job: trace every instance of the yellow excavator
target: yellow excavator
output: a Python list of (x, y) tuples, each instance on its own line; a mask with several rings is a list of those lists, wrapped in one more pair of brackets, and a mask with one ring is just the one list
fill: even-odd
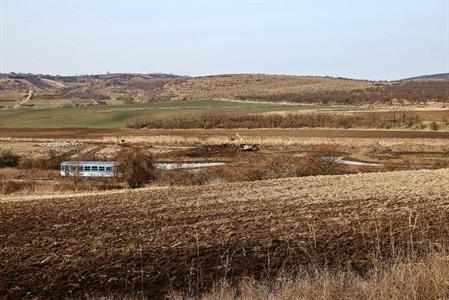
[(235, 133), (237, 134), (232, 137), (231, 136), (231, 141), (238, 144), (239, 148), (239, 151), (255, 151), (259, 150), (259, 145), (255, 144), (248, 144), (244, 138), (238, 133)]

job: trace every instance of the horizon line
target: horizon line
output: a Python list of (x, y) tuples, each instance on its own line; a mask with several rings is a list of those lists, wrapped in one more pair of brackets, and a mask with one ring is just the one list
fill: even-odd
[(329, 75), (300, 75), (296, 74), (276, 73), (245, 72), (237, 73), (210, 73), (198, 75), (181, 74), (166, 72), (116, 72), (95, 73), (73, 74), (69, 75), (67, 74), (63, 75), (59, 74), (44, 73), (24, 72), (19, 72), (11, 71), (9, 72), (0, 72), (0, 75), (33, 75), (59, 77), (87, 76), (119, 75), (164, 75), (195, 78), (204, 77), (222, 76), (231, 75), (255, 75), (278, 76), (312, 77), (331, 78), (351, 80), (387, 82), (391, 82), (405, 80), (409, 80), (432, 76), (449, 75), (449, 72), (434, 73), (430, 74), (419, 75), (415, 75), (408, 77), (397, 79), (387, 80), (389, 79), (370, 79), (347, 77), (343, 76)]

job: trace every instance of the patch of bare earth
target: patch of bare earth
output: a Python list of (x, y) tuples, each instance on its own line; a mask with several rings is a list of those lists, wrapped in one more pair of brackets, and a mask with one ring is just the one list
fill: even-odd
[(276, 277), (281, 270), (293, 271), (308, 265), (339, 266), (362, 273), (380, 258), (386, 258), (402, 253), (419, 253), (432, 249), (440, 249), (446, 244), (449, 233), (449, 169), (430, 171), (415, 171), (334, 176), (324, 176), (181, 188), (149, 189), (74, 197), (0, 203), (0, 296), (21, 297), (81, 297), (87, 295), (133, 295), (140, 293), (149, 298), (161, 297), (173, 291), (188, 291), (198, 293), (209, 290), (215, 281), (225, 279), (232, 283), (246, 276), (257, 278)]

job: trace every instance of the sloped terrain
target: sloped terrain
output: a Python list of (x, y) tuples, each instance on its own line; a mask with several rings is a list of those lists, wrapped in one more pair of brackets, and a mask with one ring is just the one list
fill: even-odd
[(440, 81), (449, 82), (449, 73), (439, 73), (441, 74), (436, 74), (420, 76), (408, 78), (403, 80), (404, 81)]
[(84, 297), (88, 295), (133, 295), (140, 293), (151, 299), (161, 297), (171, 290), (182, 290), (193, 293), (209, 289), (214, 281), (224, 278), (231, 282), (245, 276), (272, 277), (282, 270), (294, 270), (310, 264), (317, 265), (341, 266), (362, 272), (377, 258), (412, 252), (416, 254), (429, 249), (441, 249), (449, 237), (449, 169), (430, 171), (416, 171), (313, 177), (181, 188), (149, 188), (140, 190), (49, 199), (8, 202), (0, 202), (0, 296), (21, 297)]
[(449, 100), (449, 87), (446, 74), (427, 76), (392, 82), (382, 82), (325, 77), (251, 74), (233, 74), (197, 77), (188, 77), (169, 74), (116, 74), (65, 76), (59, 76), (32, 74), (0, 74), (0, 105), (7, 107), (13, 106), (25, 98), (31, 89), (35, 93), (27, 105), (36, 106), (78, 106), (95, 105), (107, 103), (122, 104), (179, 100), (199, 100), (222, 99), (304, 103), (361, 104), (372, 103), (387, 104), (399, 102), (409, 103), (426, 102), (443, 102)]
[(35, 92), (33, 99), (37, 107), (43, 100), (47, 100), (46, 106), (52, 106), (52, 103), (48, 104), (48, 100), (54, 100), (53, 106), (58, 106), (58, 102), (65, 99), (91, 99), (103, 102), (107, 100), (115, 100), (125, 103), (169, 100), (168, 96), (163, 95), (163, 89), (166, 84), (183, 80), (183, 77), (174, 75), (164, 74), (116, 74), (94, 75), (66, 76), (60, 76), (29, 74), (0, 74), (0, 102), (20, 101), (26, 94), (29, 89)]
[(169, 86), (168, 91), (176, 95), (180, 99), (212, 99), (216, 98), (237, 99), (264, 99), (268, 97), (276, 97), (280, 100), (291, 95), (303, 96), (308, 95), (341, 91), (349, 91), (366, 89), (373, 86), (372, 82), (366, 81), (324, 77), (273, 75), (251, 74), (244, 74), (240, 75), (224, 75), (197, 77), (185, 80), (181, 83)]

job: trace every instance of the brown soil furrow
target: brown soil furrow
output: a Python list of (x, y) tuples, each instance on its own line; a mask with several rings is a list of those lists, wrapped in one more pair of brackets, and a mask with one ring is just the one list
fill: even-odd
[(102, 194), (68, 198), (7, 202), (0, 202), (0, 296), (22, 297), (31, 296), (61, 298), (71, 296), (138, 293), (143, 283), (145, 296), (159, 298), (172, 289), (192, 289), (196, 291), (209, 288), (214, 280), (224, 277), (232, 281), (244, 276), (271, 276), (281, 269), (293, 270), (313, 263), (341, 265), (363, 271), (379, 254), (386, 257), (402, 251), (419, 251), (445, 244), (449, 235), (449, 170), (435, 170), (312, 177), (194, 187), (159, 189), (144, 189), (114, 194)]
[(376, 138), (397, 139), (449, 139), (449, 132), (445, 131), (403, 130), (349, 129), (237, 129), (210, 129), (206, 130), (202, 129), (131, 129), (81, 128), (47, 129), (41, 128), (2, 128), (0, 131), (0, 138), (31, 138), (40, 139), (89, 139), (116, 138), (117, 143), (121, 137), (146, 137), (159, 136), (182, 137), (196, 137), (203, 139), (218, 137), (230, 137), (238, 131), (242, 136), (251, 137), (271, 137), (275, 138), (282, 137), (283, 139), (292, 138), (363, 138), (372, 139)]

